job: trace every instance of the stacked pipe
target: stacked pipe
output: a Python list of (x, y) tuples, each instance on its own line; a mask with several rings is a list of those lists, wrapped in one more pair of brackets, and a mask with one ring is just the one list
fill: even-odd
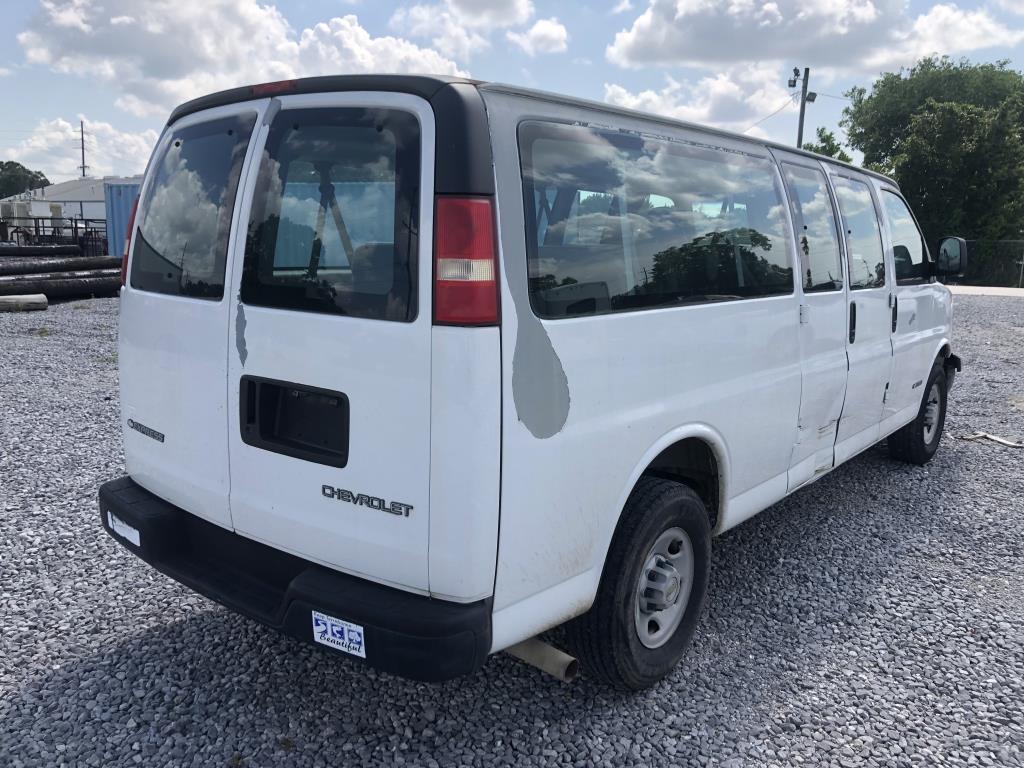
[(49, 299), (74, 297), (111, 295), (117, 292), (120, 285), (120, 258), (105, 256), (83, 257), (77, 245), (63, 246), (0, 246), (0, 296), (43, 294)]

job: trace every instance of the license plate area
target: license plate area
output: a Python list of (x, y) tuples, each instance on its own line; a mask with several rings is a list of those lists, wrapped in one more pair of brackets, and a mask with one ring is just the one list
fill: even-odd
[(348, 460), (349, 438), (349, 403), (347, 395), (340, 392), (288, 382), (246, 375), (240, 378), (240, 428), (243, 442), (254, 447), (307, 461), (339, 468), (346, 466)]

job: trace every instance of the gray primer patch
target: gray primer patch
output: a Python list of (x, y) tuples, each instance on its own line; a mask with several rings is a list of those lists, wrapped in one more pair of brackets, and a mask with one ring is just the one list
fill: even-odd
[[(513, 398), (518, 418), (537, 439), (547, 439), (559, 433), (566, 423), (570, 408), (570, 392), (567, 378), (560, 359), (543, 324), (533, 311), (529, 300), (525, 251), (521, 180), (518, 151), (494, 152), (503, 270), (505, 284), (512, 297), (517, 321), (517, 327), (512, 376)], [(485, 95), (493, 146), (515, 148), (518, 117), (516, 110), (500, 100), (491, 104)], [(502, 200), (510, 202), (502, 206)]]
[(241, 365), (244, 367), (247, 356), (247, 347), (245, 337), (246, 321), (244, 311), (244, 306), (239, 297), (238, 301), (235, 328), (235, 343)]
[(518, 418), (536, 438), (545, 439), (559, 433), (566, 423), (570, 406), (570, 395), (567, 378), (559, 358), (543, 325), (533, 313), (527, 298), (525, 310), (517, 298), (518, 328), (513, 361), (512, 388)]

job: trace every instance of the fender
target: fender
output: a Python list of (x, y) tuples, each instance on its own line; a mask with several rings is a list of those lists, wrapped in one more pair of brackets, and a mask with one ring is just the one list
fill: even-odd
[(593, 548), (589, 568), (581, 573), (495, 612), (492, 617), (492, 652), (498, 651), (588, 611), (594, 602), (610, 546), (627, 499), (642, 474), (661, 452), (678, 441), (688, 438), (699, 438), (709, 445), (718, 464), (720, 505), (719, 524), (713, 533), (719, 532), (727, 503), (730, 472), (730, 460), (725, 441), (716, 429), (705, 423), (691, 423), (670, 430), (653, 443), (635, 464), (617, 499), (612, 512), (600, 521), (602, 535)]
[[(635, 465), (617, 500), (615, 516), (604, 527), (604, 535), (599, 546), (595, 548), (595, 571), (600, 574), (628, 497), (646, 469), (662, 451), (681, 440), (689, 438), (698, 438), (709, 445), (718, 464), (720, 508), (716, 528), (712, 531), (713, 535), (719, 533), (729, 497), (730, 459), (725, 441), (720, 433), (713, 427), (704, 423), (691, 423), (673, 429), (662, 436), (647, 450)], [(594, 583), (594, 595), (598, 585)]]
[[(944, 335), (934, 344), (932, 359), (936, 360), (940, 358), (947, 358), (951, 356), (951, 343), (948, 336)], [(959, 357), (955, 359), (959, 362)]]

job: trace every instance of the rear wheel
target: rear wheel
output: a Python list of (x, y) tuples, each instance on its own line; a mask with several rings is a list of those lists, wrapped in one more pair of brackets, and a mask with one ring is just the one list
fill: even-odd
[(924, 394), (918, 414), (914, 420), (890, 436), (887, 441), (890, 457), (906, 462), (921, 465), (931, 460), (938, 448), (943, 430), (946, 412), (947, 398), (947, 381), (945, 372), (940, 361), (933, 367), (925, 386)]
[(710, 563), (710, 528), (707, 511), (694, 491), (681, 484), (657, 478), (643, 477), (626, 503), (621, 522), (610, 548), (595, 602), (589, 612), (569, 623), (566, 637), (579, 657), (585, 674), (591, 674), (619, 689), (630, 690), (648, 688), (669, 673), (680, 660), (693, 635), (702, 610), (708, 583)]

